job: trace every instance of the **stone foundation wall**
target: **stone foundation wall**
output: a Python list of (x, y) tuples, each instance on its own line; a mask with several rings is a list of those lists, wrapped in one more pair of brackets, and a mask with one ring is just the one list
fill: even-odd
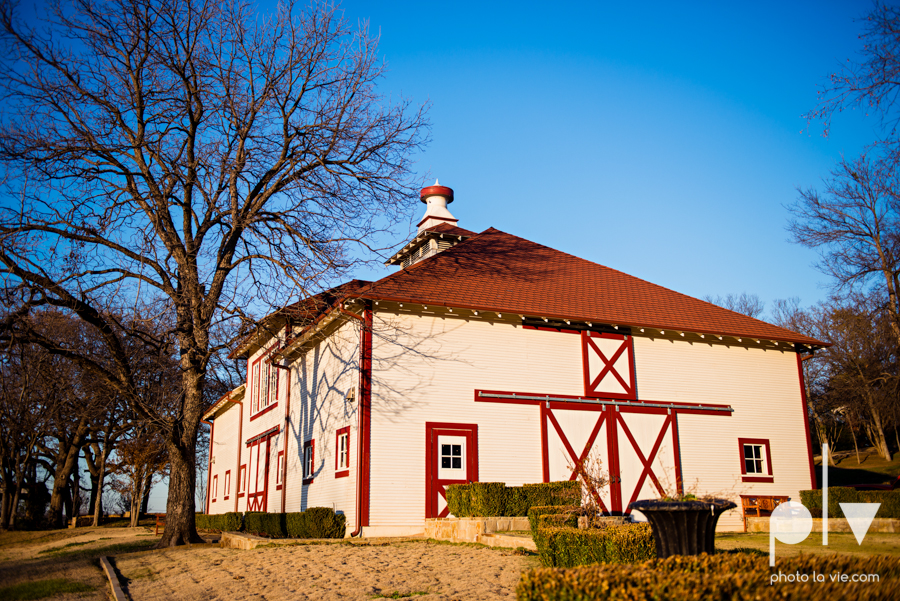
[(525, 531), (530, 530), (530, 525), (527, 517), (481, 517), (477, 518), (433, 518), (425, 520), (425, 537), (440, 540), (445, 540), (453, 542), (480, 542), (481, 535), (488, 535), (500, 532), (519, 531)]

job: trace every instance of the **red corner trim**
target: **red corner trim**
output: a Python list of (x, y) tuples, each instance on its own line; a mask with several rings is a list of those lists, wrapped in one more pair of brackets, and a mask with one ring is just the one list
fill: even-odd
[[(801, 355), (797, 353), (797, 360), (800, 390), (800, 395), (803, 419), (807, 443), (810, 476), (811, 488), (815, 489), (819, 488), (815, 473), (811, 435), (809, 423), (809, 417), (806, 400), (806, 388)], [(823, 461), (823, 469), (827, 469), (827, 463)]]
[(209, 514), (210, 508), (210, 490), (212, 482), (212, 468), (211, 470), (212, 462), (212, 455), (214, 436), (214, 421), (210, 422), (203, 422), (210, 425), (211, 429), (208, 458), (208, 467), (207, 490), (207, 495), (206, 514)]
[(371, 408), (372, 352), (372, 333), (373, 321), (372, 300), (366, 300), (360, 334), (359, 390), (360, 404), (359, 410), (357, 480), (357, 501), (356, 506), (357, 522), (356, 529), (349, 535), (353, 537), (361, 535), (362, 528), (369, 525), (369, 472)]

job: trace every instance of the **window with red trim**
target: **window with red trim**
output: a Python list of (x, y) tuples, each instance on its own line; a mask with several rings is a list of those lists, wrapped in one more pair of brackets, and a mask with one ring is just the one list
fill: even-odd
[(315, 459), (314, 456), (314, 439), (304, 443), (303, 454), (303, 484), (313, 484)]
[(246, 464), (240, 466), (239, 470), (238, 479), (238, 496), (239, 498), (243, 496), (245, 492), (246, 484)]
[(230, 495), (230, 470), (225, 471), (224, 479), (223, 500), (228, 500)]
[(348, 426), (337, 430), (336, 435), (335, 460), (335, 477), (338, 478), (349, 476), (350, 458), (350, 427)]
[(250, 371), (250, 410), (251, 420), (276, 406), (279, 397), (280, 381), (280, 369), (270, 364), (266, 359), (268, 351), (255, 360)]
[(282, 488), (283, 484), (284, 458), (284, 451), (279, 451), (277, 455), (276, 464), (276, 489), (279, 490)]
[(216, 502), (217, 492), (217, 487), (218, 477), (216, 474), (214, 477), (213, 475), (212, 486), (212, 492), (211, 499), (212, 497), (212, 502)]
[(742, 479), (743, 482), (774, 482), (772, 466), (770, 444), (768, 439), (739, 438), (738, 442), (740, 454)]

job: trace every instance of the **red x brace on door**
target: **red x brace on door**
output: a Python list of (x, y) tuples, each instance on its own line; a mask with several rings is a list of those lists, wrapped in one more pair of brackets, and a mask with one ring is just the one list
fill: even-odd
[(586, 396), (623, 399), (635, 399), (633, 343), (631, 336), (594, 332), (582, 332), (583, 365)]

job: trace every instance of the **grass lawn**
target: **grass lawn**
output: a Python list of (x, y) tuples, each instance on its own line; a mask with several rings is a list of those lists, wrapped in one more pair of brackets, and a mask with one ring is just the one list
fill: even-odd
[[(822, 534), (813, 532), (806, 540), (794, 545), (786, 544), (776, 540), (776, 556), (787, 556), (802, 553), (820, 554), (835, 553), (866, 556), (884, 554), (900, 557), (900, 534), (868, 533), (864, 539), (862, 545), (858, 545), (853, 533), (829, 533), (827, 546), (822, 545)], [(754, 549), (769, 555), (769, 533), (721, 533), (716, 535), (715, 544), (717, 550), (725, 551), (735, 549)]]
[(133, 528), (88, 527), (62, 530), (0, 532), (0, 599), (32, 599), (77, 598), (86, 600), (107, 601), (108, 582), (98, 563), (100, 556), (148, 549), (156, 542), (151, 529), (145, 527)]
[[(886, 461), (878, 455), (874, 448), (860, 449), (859, 463), (854, 450), (835, 452), (835, 466), (829, 466), (829, 486), (843, 486), (851, 484), (879, 484), (894, 479), (900, 472), (900, 453), (895, 453), (890, 461)], [(816, 476), (821, 486), (821, 455), (813, 457), (816, 468)]]

